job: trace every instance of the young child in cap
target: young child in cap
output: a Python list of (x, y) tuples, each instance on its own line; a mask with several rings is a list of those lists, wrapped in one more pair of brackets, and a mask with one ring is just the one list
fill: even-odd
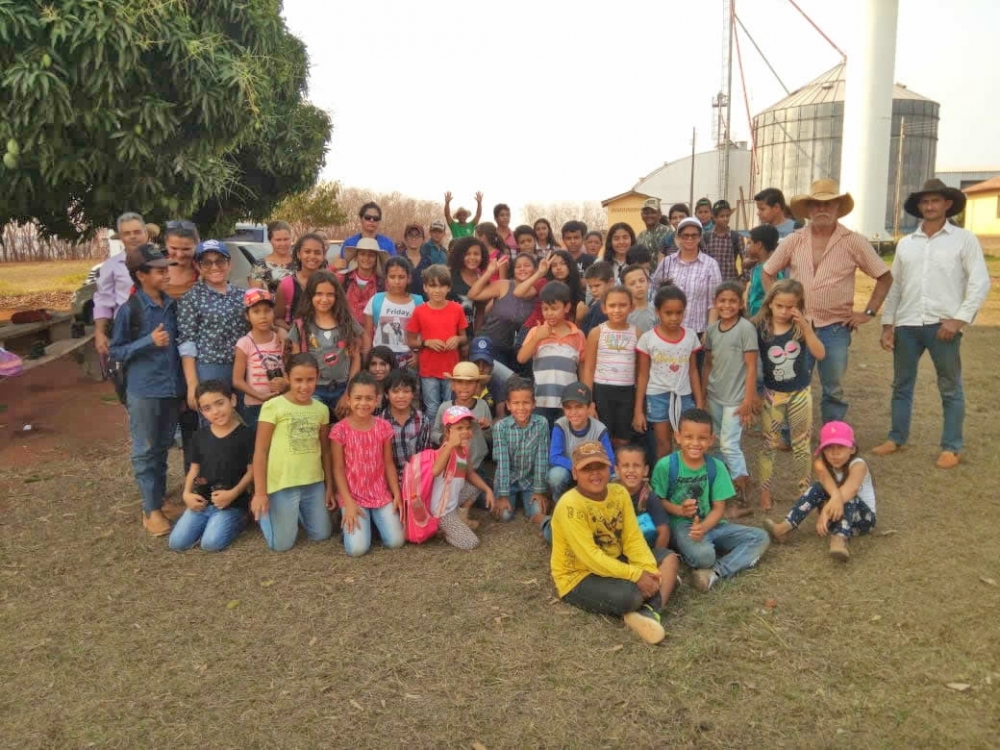
[(503, 404), (505, 397), (507, 381), (514, 372), (501, 363), (496, 363), (494, 359), (493, 346), (491, 340), (484, 336), (477, 336), (470, 341), (468, 359), (477, 365), (480, 375), (486, 376), (486, 381), (478, 397), (486, 402), (495, 418), (499, 419), (505, 416), (505, 408)]
[[(474, 418), (471, 427), (471, 438), (467, 446), (469, 466), (475, 471), (479, 472), (488, 454), (492, 440), (492, 411), (486, 401), (478, 396), (484, 383), (489, 377), (480, 374), (479, 368), (474, 362), (461, 362), (456, 364), (451, 373), (446, 373), (445, 378), (450, 381), (454, 399), (442, 402), (435, 419), (431, 434), (431, 442), (436, 445), (442, 445), (446, 438), (445, 433), (444, 415), (451, 406), (466, 408)], [(477, 493), (472, 485), (466, 485), (469, 493), (458, 510), (461, 520), (473, 529), (478, 528), (478, 522), (469, 520), (469, 510), (477, 498)]]
[(284, 392), (288, 386), (283, 360), (284, 336), (275, 327), (275, 297), (267, 289), (251, 288), (244, 293), (245, 315), (251, 331), (236, 342), (232, 377), (234, 390), (244, 393), (243, 419), (251, 433), (255, 431), (262, 404)]
[(639, 527), (628, 490), (619, 484), (610, 484), (611, 462), (604, 447), (599, 442), (586, 442), (577, 446), (572, 455), (573, 475), (577, 486), (565, 494), (555, 509), (552, 521), (551, 572), (559, 597), (570, 604), (595, 613), (623, 617), (625, 624), (647, 643), (654, 644), (663, 640), (665, 632), (660, 622), (660, 613), (667, 603), (676, 583), (677, 557), (665, 549), (650, 550)]
[(871, 473), (864, 459), (859, 457), (853, 429), (844, 422), (835, 421), (826, 423), (821, 430), (814, 468), (817, 481), (802, 495), (782, 522), (776, 524), (768, 518), (764, 524), (773, 541), (784, 544), (789, 533), (799, 527), (812, 510), (819, 510), (815, 532), (821, 537), (830, 536), (829, 548), (831, 557), (845, 563), (849, 558), (848, 541), (852, 536), (866, 534), (876, 525), (875, 491)]
[(583, 383), (578, 381), (564, 387), (561, 397), (563, 416), (556, 420), (551, 436), (549, 454), (548, 486), (553, 503), (558, 503), (559, 499), (573, 484), (571, 456), (577, 445), (586, 442), (598, 442), (605, 447), (609, 460), (613, 459), (614, 453), (609, 434), (605, 425), (597, 419), (589, 416), (592, 399), (591, 389)]
[[(467, 507), (463, 504), (470, 503), (480, 493), (485, 494), (487, 508), (492, 509), (495, 502), (492, 490), (471, 465), (470, 448), (476, 424), (476, 416), (470, 410), (462, 406), (450, 406), (441, 408), (444, 440), (436, 455), (432, 468), (434, 479), (429, 507), (440, 520), (440, 528), (449, 544), (463, 550), (470, 550), (479, 546), (479, 540), (468, 524)], [(466, 514), (461, 514), (464, 506)]]

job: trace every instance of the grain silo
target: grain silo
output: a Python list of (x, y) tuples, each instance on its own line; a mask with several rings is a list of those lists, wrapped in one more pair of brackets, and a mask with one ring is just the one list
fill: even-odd
[[(753, 123), (758, 171), (753, 181), (755, 192), (767, 187), (779, 187), (787, 197), (807, 192), (813, 180), (824, 178), (840, 179), (845, 92), (845, 64), (842, 63), (755, 116)], [(897, 83), (893, 90), (892, 119), (885, 227), (888, 235), (893, 231), (897, 191), (897, 167), (900, 163), (899, 151), (901, 124), (906, 118), (901, 162), (903, 177), (900, 192), (902, 200), (934, 175), (935, 169), (939, 105)], [(908, 231), (916, 226), (916, 220), (904, 213), (899, 203), (899, 229)], [(850, 191), (852, 186), (843, 184), (841, 188)]]

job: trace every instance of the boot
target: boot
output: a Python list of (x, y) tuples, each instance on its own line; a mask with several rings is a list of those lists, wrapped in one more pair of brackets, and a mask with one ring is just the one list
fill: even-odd
[(465, 507), (460, 507), (458, 510), (460, 521), (472, 530), (479, 529), (480, 523), (470, 518), (469, 513), (469, 508)]
[(793, 529), (790, 523), (786, 520), (776, 523), (770, 519), (764, 519), (764, 525), (765, 529), (773, 541), (778, 544), (783, 544), (787, 540), (787, 536)]
[(171, 532), (171, 527), (169, 522), (161, 511), (155, 510), (150, 513), (148, 517), (143, 514), (143, 527), (151, 536), (158, 537), (167, 535)]
[(846, 538), (840, 535), (835, 534), (830, 536), (830, 554), (833, 559), (842, 562), (848, 562), (850, 555)]
[(885, 456), (897, 452), (901, 449), (901, 446), (890, 440), (886, 440), (885, 442), (876, 447), (871, 450), (871, 454), (878, 456)]

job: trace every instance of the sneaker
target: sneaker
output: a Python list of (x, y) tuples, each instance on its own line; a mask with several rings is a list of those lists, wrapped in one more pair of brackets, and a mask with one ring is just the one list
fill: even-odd
[(786, 520), (776, 524), (772, 519), (765, 519), (763, 523), (765, 529), (771, 538), (775, 543), (782, 544), (786, 541), (787, 534), (791, 531), (791, 526)]
[(847, 544), (847, 540), (841, 535), (835, 534), (830, 536), (830, 556), (835, 560), (842, 562), (848, 562), (850, 555)]
[(936, 462), (937, 468), (948, 470), (958, 466), (960, 462), (959, 454), (949, 451), (943, 451)]
[(713, 569), (694, 569), (691, 575), (692, 585), (698, 590), (702, 592), (708, 592), (714, 584), (717, 579), (717, 575), (715, 574)]
[(143, 527), (149, 534), (155, 537), (159, 537), (164, 536), (170, 533), (171, 529), (170, 523), (161, 511), (155, 510), (150, 513), (148, 517), (143, 514)]
[(870, 450), (872, 454), (878, 456), (885, 456), (899, 451), (902, 447), (893, 441), (887, 440), (882, 444)]
[(647, 643), (653, 645), (660, 643), (667, 636), (661, 623), (659, 615), (648, 605), (644, 605), (640, 610), (628, 613), (623, 617), (626, 626)]

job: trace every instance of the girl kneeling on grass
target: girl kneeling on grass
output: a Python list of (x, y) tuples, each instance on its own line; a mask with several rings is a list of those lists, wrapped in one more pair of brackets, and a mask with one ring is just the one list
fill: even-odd
[(402, 504), (398, 477), (392, 451), (393, 429), (387, 421), (373, 416), (380, 399), (377, 381), (371, 373), (361, 372), (350, 381), (347, 391), (349, 414), (331, 429), (333, 475), (341, 507), (344, 544), (347, 554), (354, 557), (367, 553), (371, 545), (371, 523), (376, 524), (385, 548), (400, 548), (406, 542), (400, 516)]
[(321, 541), (331, 537), (332, 527), (329, 511), (334, 507), (334, 489), (329, 447), (324, 435), (330, 419), (328, 407), (313, 399), (320, 367), (310, 353), (299, 353), (290, 358), (287, 370), (289, 389), (285, 394), (265, 402), (259, 415), (253, 465), (255, 491), (251, 503), (251, 511), (260, 525), (269, 548), (275, 551), (286, 551), (294, 545), (300, 520), (310, 540)]
[(854, 536), (868, 533), (876, 524), (874, 483), (866, 462), (859, 457), (853, 429), (847, 423), (834, 421), (822, 426), (814, 469), (818, 480), (800, 497), (784, 521), (776, 524), (769, 519), (764, 522), (765, 528), (776, 543), (785, 543), (788, 534), (799, 526), (814, 508), (820, 510), (815, 529), (819, 537), (830, 535), (830, 556), (845, 563), (849, 558), (847, 540)]

